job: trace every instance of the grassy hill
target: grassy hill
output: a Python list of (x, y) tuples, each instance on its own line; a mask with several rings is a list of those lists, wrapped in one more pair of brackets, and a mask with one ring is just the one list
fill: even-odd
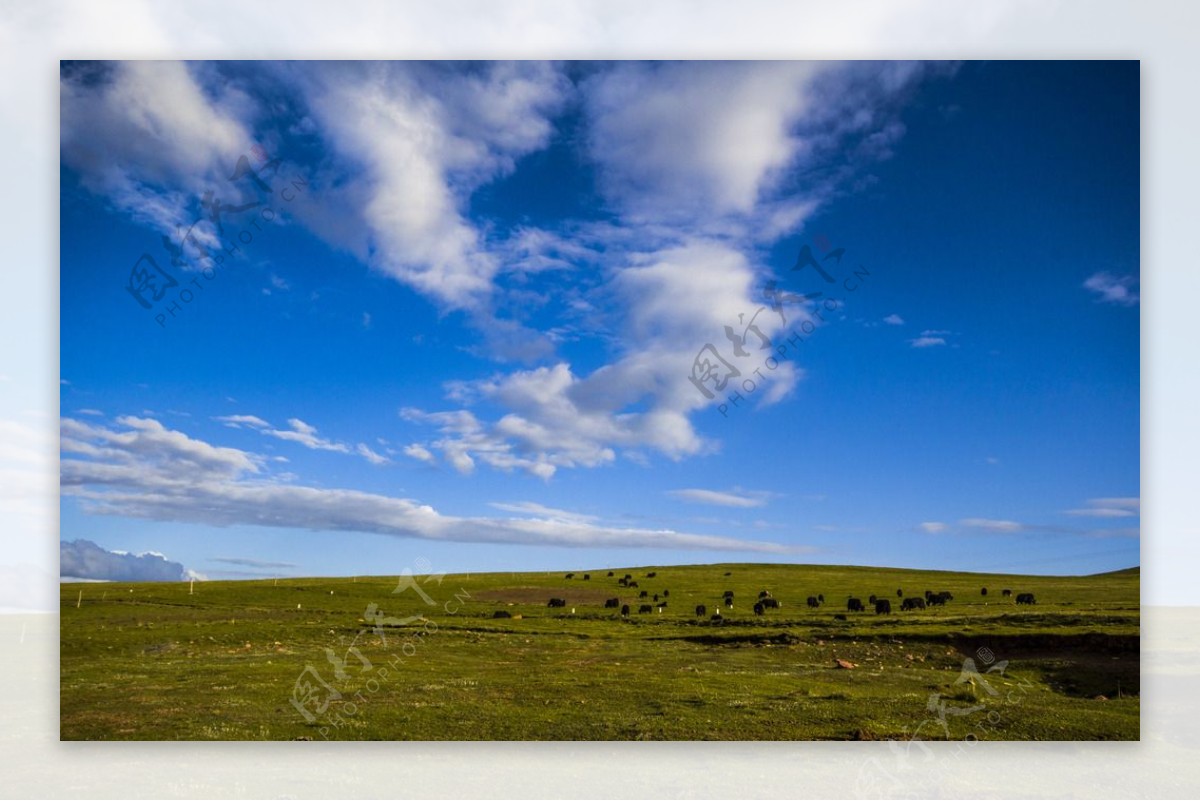
[[(193, 595), (186, 583), (61, 585), (61, 735), (63, 739), (909, 739), (1137, 739), (1139, 735), (1139, 570), (1080, 577), (1021, 576), (836, 566), (722, 564), (595, 569), (580, 568), (570, 580), (560, 573), (501, 573), (420, 578), (399, 592), (396, 576), (196, 583)], [(955, 599), (923, 611), (899, 612), (898, 588), (907, 597), (949, 590)], [(846, 599), (874, 595), (891, 600), (894, 614), (847, 613)], [(642, 589), (668, 603), (662, 611), (638, 614)], [(782, 604), (758, 617), (750, 608), (763, 589)], [(1000, 591), (1034, 592), (1038, 604), (1018, 606)], [(634, 607), (628, 619), (603, 604), (609, 597)], [(616, 585), (627, 572), (640, 585), (633, 590)], [(827, 603), (811, 610), (804, 600), (820, 593)], [(720, 603), (726, 589), (735, 593), (732, 609)], [(564, 608), (546, 607), (551, 597), (564, 599)], [(978, 675), (963, 670), (969, 657)]]

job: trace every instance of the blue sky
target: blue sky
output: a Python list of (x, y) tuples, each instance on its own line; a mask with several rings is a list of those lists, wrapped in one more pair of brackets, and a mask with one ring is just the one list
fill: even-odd
[[(1091, 573), (1139, 564), (1139, 65), (1135, 62), (804, 63), (800, 62), (207, 63), (64, 63), (61, 82), (61, 288), (62, 540), (89, 539), (108, 551), (160, 554), (203, 576), (394, 574), (420, 557), (445, 571), (527, 570), (724, 561), (784, 561), (1043, 573)], [(742, 373), (707, 399), (688, 378), (707, 344)], [(768, 348), (751, 332), (739, 358), (724, 327), (741, 333), (754, 314)], [(829, 275), (793, 267), (805, 246)], [(793, 297), (774, 310), (768, 282)], [(207, 195), (225, 205), (218, 231)]]

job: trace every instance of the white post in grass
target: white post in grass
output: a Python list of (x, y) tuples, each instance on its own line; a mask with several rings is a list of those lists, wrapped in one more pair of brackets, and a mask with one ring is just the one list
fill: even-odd
[(190, 579), (189, 595), (194, 595), (194, 577)]
[(77, 602), (77, 609), (81, 608), (82, 596), (82, 590), (80, 590)]

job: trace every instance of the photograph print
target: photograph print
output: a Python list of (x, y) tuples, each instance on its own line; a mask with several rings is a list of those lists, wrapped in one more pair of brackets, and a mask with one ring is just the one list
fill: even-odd
[(918, 760), (925, 741), (1084, 741), (1140, 739), (1140, 64), (1136, 61), (128, 61), (60, 62), (60, 735), (63, 740), (886, 741)]

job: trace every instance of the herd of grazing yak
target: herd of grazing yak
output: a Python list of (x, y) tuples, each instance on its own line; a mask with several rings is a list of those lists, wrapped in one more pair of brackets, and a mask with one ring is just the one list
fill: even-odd
[[(904, 597), (903, 589), (896, 589), (902, 611), (922, 610), (932, 606), (942, 606), (954, 598), (949, 591), (934, 592), (926, 589), (923, 597)], [(887, 615), (893, 613), (890, 599), (870, 595), (865, 605), (861, 598), (850, 596), (846, 603), (846, 612), (864, 612), (872, 606), (876, 615)], [(638, 604), (637, 614), (649, 614), (656, 610), (661, 613), (668, 606), (669, 590), (664, 589), (659, 593), (652, 594), (647, 590), (640, 590), (638, 599), (652, 602)], [(782, 604), (767, 589), (760, 591), (752, 607), (756, 616), (765, 615), (767, 610), (781, 608)], [(621, 618), (628, 618), (631, 613), (631, 604), (623, 604), (618, 597), (606, 599), (604, 605), (605, 609), (618, 609)], [(616, 581), (618, 585), (627, 589), (640, 589), (638, 583), (631, 574), (627, 573)], [(1036, 604), (1034, 593), (1018, 593), (1015, 597), (1015, 604), (1028, 605)], [(816, 609), (826, 604), (824, 594), (807, 597), (806, 603), (809, 608)], [(734, 591), (725, 590), (720, 603), (732, 610), (734, 603)], [(566, 600), (560, 598), (550, 598), (547, 607), (566, 607)], [(702, 618), (708, 616), (708, 606), (701, 604), (695, 607), (696, 616)], [(720, 606), (716, 606), (710, 620), (718, 622), (723, 621)], [(1002, 589), (1002, 596), (1006, 598), (1013, 595), (1012, 589)], [(657, 577), (657, 572), (647, 572), (644, 578), (652, 579)], [(510, 617), (507, 612), (497, 611), (495, 617)], [(847, 620), (846, 614), (836, 614), (834, 619)], [(575, 578), (575, 573), (567, 573), (564, 578), (568, 580)], [(982, 596), (988, 596), (988, 590), (985, 586), (981, 591)], [(592, 575), (584, 573), (581, 579), (590, 580)], [(610, 578), (616, 574), (610, 570), (606, 576)]]

